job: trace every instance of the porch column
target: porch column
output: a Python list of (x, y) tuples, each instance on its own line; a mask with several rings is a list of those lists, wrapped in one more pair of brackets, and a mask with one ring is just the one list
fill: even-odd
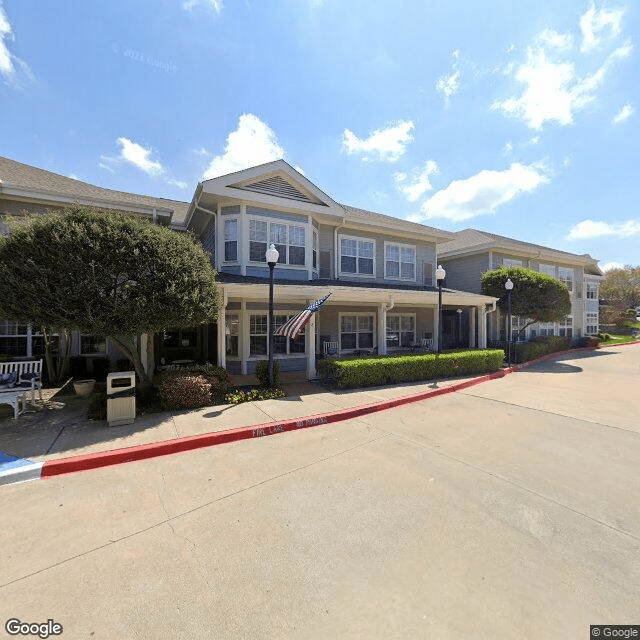
[(217, 365), (226, 369), (226, 306), (221, 306), (219, 310), (217, 322)]
[(306, 328), (306, 340), (307, 354), (306, 375), (309, 380), (315, 379), (316, 375), (316, 348), (315, 344), (316, 330), (316, 313), (312, 314), (309, 322)]
[(483, 305), (478, 307), (478, 314), (479, 318), (478, 325), (478, 347), (484, 350), (487, 346), (487, 317), (485, 314), (485, 306)]
[(439, 327), (439, 319), (438, 306), (435, 306), (433, 310), (433, 325), (434, 329), (433, 334), (433, 347), (434, 351), (437, 351), (439, 346), (439, 334), (440, 336)]
[(239, 355), (241, 362), (241, 373), (245, 376), (247, 373), (247, 360), (249, 356), (249, 344), (250, 336), (249, 317), (246, 308), (246, 300), (241, 300), (241, 320), (239, 342)]
[(378, 304), (377, 336), (378, 355), (387, 355), (386, 340), (386, 304)]
[(473, 349), (476, 347), (476, 308), (472, 306), (469, 310), (469, 347)]

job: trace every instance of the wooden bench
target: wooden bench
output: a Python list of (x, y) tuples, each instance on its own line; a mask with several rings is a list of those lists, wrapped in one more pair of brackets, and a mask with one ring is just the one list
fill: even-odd
[[(1, 399), (8, 397), (2, 394), (18, 393), (16, 392), (24, 393), (28, 390), (31, 390), (32, 402), (35, 406), (35, 390), (38, 389), (40, 401), (42, 402), (42, 369), (43, 359), (31, 361), (19, 361), (0, 363), (0, 375), (16, 372), (16, 384), (14, 388), (0, 389), (0, 403), (9, 404), (9, 401), (5, 402)], [(24, 380), (21, 380), (22, 376), (26, 376)], [(12, 401), (12, 406), (16, 406)]]

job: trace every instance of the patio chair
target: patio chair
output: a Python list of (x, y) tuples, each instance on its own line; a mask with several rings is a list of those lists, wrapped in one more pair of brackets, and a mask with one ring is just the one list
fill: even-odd
[(323, 353), (325, 357), (330, 357), (335, 356), (339, 354), (339, 345), (338, 341), (324, 341), (323, 344)]

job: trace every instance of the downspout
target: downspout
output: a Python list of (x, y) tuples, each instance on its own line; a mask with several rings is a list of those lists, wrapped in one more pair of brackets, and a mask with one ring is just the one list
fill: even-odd
[(486, 333), (486, 343), (488, 344), (489, 340), (489, 337), (487, 327), (487, 319), (489, 314), (495, 312), (497, 304), (497, 300), (494, 300), (491, 304), (491, 308), (487, 310), (485, 307), (483, 322), (484, 320), (484, 329)]
[(346, 225), (346, 218), (342, 218), (342, 221), (340, 225), (334, 228), (334, 279), (338, 280), (338, 263), (339, 259), (338, 250), (338, 231)]

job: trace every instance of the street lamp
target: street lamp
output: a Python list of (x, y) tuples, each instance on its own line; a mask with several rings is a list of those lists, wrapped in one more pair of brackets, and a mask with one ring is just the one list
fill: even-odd
[(267, 262), (270, 270), (269, 289), (269, 325), (268, 348), (268, 365), (269, 387), (273, 388), (274, 381), (273, 368), (273, 348), (274, 316), (273, 291), (274, 275), (274, 269), (279, 257), (279, 253), (276, 249), (274, 244), (272, 243), (267, 250), (265, 256)]
[(514, 287), (514, 283), (509, 279), (505, 283), (505, 289), (507, 290), (508, 298), (508, 323), (507, 327), (508, 335), (507, 334), (508, 342), (508, 367), (511, 368), (511, 342), (512, 338), (511, 325), (512, 321), (511, 312), (511, 293)]
[(461, 319), (462, 309), (458, 308), (457, 310), (458, 318), (458, 347), (462, 347), (462, 334)]
[(442, 284), (446, 276), (446, 272), (440, 264), (435, 273), (438, 286), (438, 340), (437, 353), (440, 354), (441, 352), (442, 340)]

